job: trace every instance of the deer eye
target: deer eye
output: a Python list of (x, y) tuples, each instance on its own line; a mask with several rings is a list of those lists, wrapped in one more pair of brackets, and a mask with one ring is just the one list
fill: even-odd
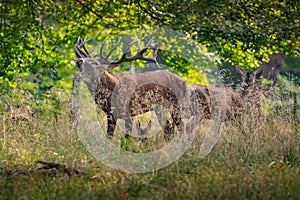
[(83, 63), (83, 60), (81, 59), (77, 59), (76, 63), (79, 68)]

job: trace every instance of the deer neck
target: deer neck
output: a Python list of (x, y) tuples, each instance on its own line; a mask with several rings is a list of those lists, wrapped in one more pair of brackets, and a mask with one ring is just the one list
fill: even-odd
[(118, 79), (117, 75), (112, 75), (110, 74), (106, 71), (105, 71), (99, 75), (99, 74), (92, 77), (84, 78), (83, 79), (86, 84), (91, 95), (95, 98), (97, 91), (100, 87), (100, 90), (104, 88), (112, 91), (116, 85), (118, 81)]
[(85, 82), (92, 97), (94, 97), (96, 92), (97, 86), (97, 79), (92, 80), (86, 81)]
[(119, 80), (119, 75), (112, 75), (110, 74), (106, 71), (104, 71), (100, 79), (102, 80), (100, 81), (102, 86), (100, 87), (104, 87), (112, 91), (113, 91), (116, 85), (118, 84)]
[(93, 73), (88, 76), (82, 76), (82, 78), (86, 85), (92, 97), (94, 98), (96, 93), (97, 89), (100, 79), (101, 78), (103, 73), (99, 74)]

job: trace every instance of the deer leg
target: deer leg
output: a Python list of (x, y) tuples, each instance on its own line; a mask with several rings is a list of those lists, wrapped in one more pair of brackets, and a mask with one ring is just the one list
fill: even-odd
[(175, 122), (174, 120), (176, 127), (177, 125), (177, 130), (180, 134), (181, 133), (184, 131), (184, 124), (180, 116), (179, 118), (175, 118)]
[(173, 121), (172, 123), (168, 120), (167, 116), (167, 112), (165, 108), (162, 106), (157, 106), (155, 110), (158, 120), (160, 125), (163, 129), (165, 137), (165, 140), (169, 140), (173, 135), (174, 137), (175, 131), (175, 127), (176, 125), (175, 120), (174, 116), (176, 116), (171, 114), (172, 120)]
[(127, 111), (125, 122), (126, 133), (125, 134), (125, 138), (129, 138), (129, 135), (132, 131), (132, 119), (129, 113)]
[(160, 125), (162, 128), (164, 132), (164, 137), (166, 141), (170, 140), (170, 139), (174, 134), (174, 130), (175, 126), (174, 123), (174, 119), (172, 125), (170, 122), (167, 118), (167, 114), (166, 111), (163, 106), (159, 105), (158, 104), (155, 108), (155, 112)]
[(169, 120), (166, 120), (166, 125), (164, 127), (164, 137), (166, 141), (170, 140), (175, 134), (175, 126), (177, 126), (177, 130), (181, 135), (184, 130), (184, 124), (181, 118), (182, 117), (177, 116), (173, 116), (172, 119), (173, 122), (171, 124)]
[(184, 124), (182, 120), (181, 110), (177, 105), (171, 114), (171, 116), (173, 120), (173, 126), (177, 125), (175, 126), (177, 126), (177, 131), (180, 133), (184, 132)]
[(155, 108), (155, 112), (159, 123), (162, 128), (165, 129), (165, 126), (166, 128), (168, 122), (166, 113), (164, 107), (160, 105), (157, 105)]
[(109, 137), (113, 136), (116, 125), (116, 120), (115, 120), (113, 115), (112, 114), (108, 114), (110, 115), (107, 115), (107, 119), (108, 123), (107, 132), (108, 137)]
[(169, 141), (172, 137), (173, 135), (174, 137), (174, 129), (175, 127), (173, 121), (171, 124), (169, 120), (166, 120), (166, 123), (164, 127), (163, 126), (164, 133), (164, 137), (165, 141)]

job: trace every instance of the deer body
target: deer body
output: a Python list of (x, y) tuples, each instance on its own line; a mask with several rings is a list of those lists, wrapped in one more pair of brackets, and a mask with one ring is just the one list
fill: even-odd
[(108, 121), (108, 129), (107, 131), (108, 135), (113, 135), (114, 130), (116, 125), (117, 119), (125, 119), (125, 126), (131, 130), (132, 124), (131, 118), (133, 117), (147, 112), (153, 110), (159, 115), (160, 110), (155, 110), (157, 104), (164, 108), (164, 112), (170, 112), (175, 125), (179, 125), (181, 120), (180, 107), (180, 100), (184, 98), (186, 87), (186, 82), (179, 77), (167, 71), (158, 70), (135, 75), (129, 74), (112, 75), (105, 71), (97, 83), (97, 87), (94, 99), (97, 105), (106, 113)]
[[(213, 104), (219, 101), (226, 101), (221, 104), (225, 106), (224, 110), (226, 115), (225, 120), (234, 120), (238, 124), (241, 129), (241, 132), (246, 135), (243, 125), (242, 115), (245, 109), (245, 103), (249, 100), (253, 100), (253, 94), (257, 93), (258, 88), (261, 84), (262, 66), (252, 71), (245, 71), (240, 66), (236, 66), (237, 71), (242, 74), (243, 80), (241, 86), (239, 90), (234, 90), (229, 87), (219, 87), (205, 86), (197, 84), (192, 85), (192, 90), (198, 105), (199, 111), (201, 118), (211, 119), (214, 112), (214, 107), (215, 108)], [(217, 99), (222, 92), (225, 92), (224, 99)]]
[(225, 107), (225, 112), (228, 119), (236, 118), (237, 115), (240, 115), (243, 105), (243, 100), (241, 94), (229, 87), (221, 87), (221, 88), (209, 86), (205, 86), (197, 84), (193, 84), (192, 87), (195, 95), (198, 102), (199, 107), (199, 111), (201, 115), (202, 118), (205, 118), (210, 119), (212, 114), (214, 108), (213, 104), (214, 98), (217, 98), (219, 93), (224, 92), (224, 99), (219, 99), (222, 101), (227, 101), (224, 103)]
[[(200, 120), (205, 119), (212, 119), (214, 114), (219, 114), (220, 109), (217, 105), (221, 105), (225, 115), (225, 120), (232, 120), (236, 122), (239, 126), (241, 130), (242, 134), (246, 136), (245, 129), (243, 123), (242, 115), (245, 110), (245, 103), (250, 100), (252, 104), (259, 104), (256, 99), (258, 98), (252, 96), (256, 96), (261, 85), (262, 66), (252, 71), (245, 71), (240, 66), (235, 66), (237, 71), (242, 74), (243, 80), (239, 90), (234, 90), (230, 87), (219, 87), (207, 86), (196, 84), (189, 86), (191, 97), (193, 103), (189, 113), (190, 115), (199, 114), (200, 116)], [(174, 127), (170, 125), (168, 120), (165, 130), (166, 133), (173, 131)], [(253, 102), (254, 98), (257, 101)]]

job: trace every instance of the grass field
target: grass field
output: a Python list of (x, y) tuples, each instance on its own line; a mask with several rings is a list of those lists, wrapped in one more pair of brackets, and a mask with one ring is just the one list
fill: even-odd
[[(12, 112), (5, 108), (4, 104), (16, 105), (15, 100), (11, 100), (13, 95), (3, 95), (1, 101), (0, 148), (0, 199), (300, 199), (300, 146), (299, 119), (295, 121), (290, 112), (280, 112), (269, 114), (263, 120), (252, 118), (253, 126), (248, 127), (249, 138), (245, 139), (233, 123), (229, 122), (224, 130), (220, 139), (209, 155), (202, 159), (198, 157), (201, 142), (209, 121), (203, 121), (194, 141), (191, 146), (181, 158), (172, 164), (157, 171), (139, 174), (128, 173), (112, 169), (99, 162), (89, 153), (81, 142), (70, 120), (70, 105), (69, 100), (65, 98), (65, 94), (60, 94), (61, 112), (55, 115), (47, 113), (38, 113), (33, 117), (19, 119), (12, 116)], [(59, 164), (57, 167), (44, 166), (37, 161), (53, 162)], [(27, 99), (17, 101), (21, 106), (26, 105)]]

